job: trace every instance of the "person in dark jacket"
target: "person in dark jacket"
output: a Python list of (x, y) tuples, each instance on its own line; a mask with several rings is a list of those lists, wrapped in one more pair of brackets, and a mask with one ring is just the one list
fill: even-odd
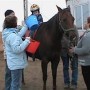
[[(11, 77), (11, 72), (8, 67), (6, 62), (5, 73), (5, 90), (10, 90)], [(15, 12), (13, 10), (9, 9), (5, 11), (4, 15), (5, 17), (11, 15), (15, 15)], [(5, 63), (7, 60), (5, 48), (4, 42), (2, 38), (3, 44), (4, 53), (4, 57)], [(5, 23), (4, 25), (3, 23), (3, 29), (7, 28), (6, 27)]]
[[(5, 90), (10, 90), (11, 84), (11, 72), (7, 65), (7, 57), (5, 47), (5, 43), (3, 39), (2, 38), (3, 43), (4, 53), (4, 58), (6, 63), (5, 72)], [(5, 11), (4, 15), (5, 17), (10, 16), (15, 16), (15, 12), (13, 10), (9, 9)], [(17, 33), (21, 36), (22, 36), (26, 33), (27, 29), (20, 29), (20, 32)], [(4, 22), (3, 25), (3, 31), (6, 27), (5, 23)], [(18, 28), (16, 26), (17, 30), (18, 32)], [(22, 35), (22, 33), (23, 33), (23, 34)]]
[[(63, 62), (63, 68), (64, 82), (65, 86), (64, 84), (64, 88), (69, 88), (76, 89), (77, 87), (78, 72), (78, 59), (77, 55), (73, 53), (69, 53), (69, 49), (72, 45), (76, 45), (79, 37), (78, 32), (76, 29), (76, 27), (74, 32), (73, 30), (72, 36), (73, 36), (75, 37), (71, 37), (69, 40), (66, 34), (64, 34), (62, 41), (62, 47), (61, 54), (61, 58)], [(72, 75), (68, 75), (71, 73), (69, 73), (69, 69), (70, 67), (72, 71)], [(73, 40), (70, 40), (71, 39)]]

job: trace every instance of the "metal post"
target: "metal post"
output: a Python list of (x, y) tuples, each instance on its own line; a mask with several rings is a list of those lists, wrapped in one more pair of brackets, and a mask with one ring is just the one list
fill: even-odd
[(24, 20), (27, 18), (28, 14), (28, 0), (23, 0), (24, 12)]
[(69, 0), (66, 0), (66, 4), (67, 2)]
[[(23, 0), (24, 13), (24, 21), (28, 16), (28, 0)], [(22, 84), (25, 84), (24, 73), (24, 68), (22, 71)]]

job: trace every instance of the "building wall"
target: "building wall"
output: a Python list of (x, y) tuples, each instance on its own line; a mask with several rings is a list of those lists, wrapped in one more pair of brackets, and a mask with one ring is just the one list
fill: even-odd
[(66, 6), (70, 5), (72, 14), (74, 15), (74, 7), (78, 5), (80, 5), (86, 3), (90, 3), (90, 0), (68, 0), (66, 5), (68, 5)]
[[(87, 21), (87, 17), (90, 16), (90, 0), (68, 0), (66, 5), (68, 6), (69, 4), (71, 9), (71, 12), (75, 19), (75, 24), (77, 27), (79, 32), (79, 35), (82, 35), (85, 30), (84, 30), (84, 25), (86, 22)], [(78, 20), (80, 25), (81, 24), (81, 28), (78, 28), (77, 19), (76, 17), (80, 15), (79, 19), (80, 18), (81, 22)], [(77, 15), (76, 15), (76, 9), (77, 7), (81, 7), (79, 9), (81, 9), (81, 11), (77, 13)], [(77, 10), (79, 10), (77, 9)], [(86, 6), (85, 5), (86, 5)], [(85, 7), (84, 7), (85, 6)], [(85, 10), (84, 9), (85, 9)], [(81, 12), (81, 13), (80, 12)], [(80, 14), (81, 14), (81, 15)]]

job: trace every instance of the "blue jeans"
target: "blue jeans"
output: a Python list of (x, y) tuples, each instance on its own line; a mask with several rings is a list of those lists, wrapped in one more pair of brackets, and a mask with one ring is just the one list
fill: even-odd
[(5, 90), (19, 90), (21, 86), (22, 73), (22, 69), (12, 70), (9, 69), (6, 63), (6, 67), (5, 78)]
[[(70, 83), (72, 84), (73, 85), (77, 85), (78, 73), (78, 59), (77, 55), (74, 55), (71, 61), (68, 55), (65, 56), (61, 56), (61, 58), (63, 62), (63, 69), (64, 79), (64, 83), (70, 85)], [(72, 71), (72, 75), (71, 76), (73, 77), (70, 78), (69, 72), (69, 66), (70, 66)], [(70, 81), (70, 80), (71, 78), (71, 82)], [(70, 65), (71, 63), (71, 67)]]
[(8, 67), (6, 62), (5, 74), (5, 90), (10, 90), (11, 84), (11, 72)]

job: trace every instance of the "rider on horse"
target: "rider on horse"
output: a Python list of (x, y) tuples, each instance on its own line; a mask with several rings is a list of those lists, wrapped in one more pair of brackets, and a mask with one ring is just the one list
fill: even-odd
[[(65, 83), (64, 88), (69, 88), (70, 86), (71, 83), (71, 88), (75, 89), (76, 87), (77, 89), (77, 85), (78, 71), (78, 58), (76, 54), (72, 53), (69, 52), (69, 48), (73, 46), (76, 46), (78, 41), (79, 35), (78, 36), (78, 32), (75, 26), (75, 30), (72, 30), (69, 36), (68, 37), (69, 31), (64, 34), (62, 41), (62, 47), (61, 58), (63, 62), (63, 67), (64, 81), (64, 85)], [(69, 61), (71, 65), (70, 64), (72, 72), (72, 77), (71, 77), (70, 77), (69, 72)], [(70, 79), (70, 78), (71, 78), (71, 82)]]
[(30, 10), (32, 14), (26, 19), (26, 23), (30, 30), (30, 34), (33, 39), (33, 37), (34, 33), (37, 29), (39, 26), (43, 21), (42, 15), (40, 13), (40, 9), (38, 5), (34, 4), (32, 6), (31, 4)]

